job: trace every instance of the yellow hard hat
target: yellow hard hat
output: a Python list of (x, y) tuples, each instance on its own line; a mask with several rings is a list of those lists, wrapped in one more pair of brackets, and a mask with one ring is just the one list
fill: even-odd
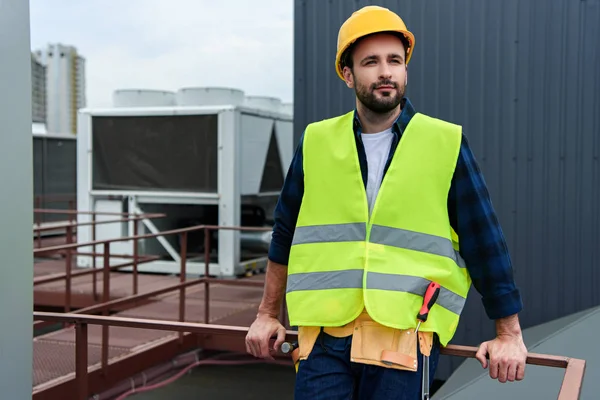
[(408, 64), (412, 54), (415, 43), (414, 35), (409, 31), (401, 18), (395, 13), (386, 8), (378, 6), (365, 6), (351, 15), (341, 26), (338, 35), (336, 61), (336, 71), (339, 77), (343, 80), (341, 61), (342, 55), (347, 48), (358, 39), (364, 36), (374, 33), (388, 31), (402, 33), (408, 42), (408, 46), (406, 49), (406, 64)]

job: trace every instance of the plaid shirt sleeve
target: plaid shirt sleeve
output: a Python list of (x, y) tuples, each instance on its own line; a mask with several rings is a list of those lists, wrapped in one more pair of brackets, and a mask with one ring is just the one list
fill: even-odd
[(268, 255), (269, 260), (282, 265), (287, 265), (289, 257), (293, 236), (304, 192), (304, 179), (302, 154), (303, 134), (296, 149), (288, 171), (277, 203), (274, 212), (274, 225), (271, 242)]
[(491, 201), (483, 175), (471, 150), (466, 137), (463, 133), (461, 148), (448, 198), (448, 207), (451, 224), (459, 236), (460, 252), (466, 264), (474, 286), (481, 296), (486, 313), (490, 319), (496, 319), (512, 315), (520, 312), (523, 306), (519, 290), (514, 283), (512, 267), (508, 249), (502, 230)]

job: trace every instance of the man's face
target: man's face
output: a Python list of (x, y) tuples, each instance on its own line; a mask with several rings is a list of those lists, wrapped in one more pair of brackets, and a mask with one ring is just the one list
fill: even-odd
[(402, 41), (394, 35), (388, 34), (376, 34), (363, 39), (356, 45), (352, 55), (353, 59), (353, 70), (345, 66), (344, 75), (348, 87), (354, 88), (358, 99), (364, 106), (376, 113), (388, 113), (398, 106), (404, 94), (407, 81), (407, 73), (405, 61), (405, 51)]

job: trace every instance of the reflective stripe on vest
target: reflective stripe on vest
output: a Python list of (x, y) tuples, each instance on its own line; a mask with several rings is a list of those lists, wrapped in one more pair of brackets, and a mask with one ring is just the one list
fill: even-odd
[[(374, 243), (434, 254), (447, 257), (453, 260), (459, 267), (464, 268), (466, 267), (465, 263), (458, 251), (454, 249), (452, 241), (445, 238), (435, 236), (417, 232), (377, 225), (373, 225), (369, 241)], [(292, 245), (325, 242), (366, 241), (366, 225), (362, 223), (350, 223), (348, 224), (337, 224), (314, 226), (302, 226), (297, 228), (293, 238)]]
[(366, 308), (372, 319), (384, 325), (400, 329), (413, 328), (427, 286), (432, 279), (442, 286), (441, 292), (421, 330), (438, 332), (442, 346), (446, 345), (455, 332), (471, 282), (464, 262), (458, 252), (458, 239), (450, 226), (447, 211), (447, 196), (460, 146), (461, 135), (460, 127), (419, 114), (415, 115), (407, 126), (379, 190), (371, 216), (369, 212), (352, 128), (353, 112), (308, 126), (303, 139), (304, 192), (290, 253), (286, 293), (287, 305), (291, 326), (341, 326), (355, 319)]
[[(306, 290), (350, 289), (361, 289), (363, 286), (363, 270), (343, 270), (341, 271), (333, 271), (292, 274), (288, 279), (287, 293), (292, 292)], [(385, 274), (371, 272), (367, 272), (367, 278), (366, 289), (372, 289), (405, 292), (423, 297), (430, 282), (429, 280), (419, 277), (407, 275)], [(466, 299), (442, 286), (436, 304), (445, 308), (455, 314), (460, 314), (464, 306)]]

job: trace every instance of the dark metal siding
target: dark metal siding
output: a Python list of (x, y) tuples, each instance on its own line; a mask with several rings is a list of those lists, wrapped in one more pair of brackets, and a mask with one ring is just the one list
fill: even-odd
[[(76, 139), (38, 136), (33, 136), (34, 184), (34, 207), (53, 209), (68, 209), (76, 206), (76, 156)], [(42, 222), (64, 221), (68, 219), (68, 215), (58, 214), (41, 214)], [(36, 205), (36, 197), (40, 199)]]
[[(596, 288), (600, 281), (600, 0), (510, 0), (498, 1), (476, 0), (383, 0), (376, 3), (398, 12), (416, 36), (416, 47), (409, 69), (407, 94), (419, 111), (463, 125), (486, 179), (512, 254), (516, 281), (522, 291), (525, 307), (520, 317), (524, 328), (600, 304), (600, 293)], [(354, 107), (354, 93), (335, 75), (334, 64), (338, 28), (354, 10), (375, 2), (338, 0), (295, 0), (295, 143), (307, 123), (341, 114)], [(477, 293), (472, 291), (453, 343), (475, 345), (494, 336), (494, 324), (487, 319)], [(445, 379), (462, 360), (443, 357), (437, 377)]]

